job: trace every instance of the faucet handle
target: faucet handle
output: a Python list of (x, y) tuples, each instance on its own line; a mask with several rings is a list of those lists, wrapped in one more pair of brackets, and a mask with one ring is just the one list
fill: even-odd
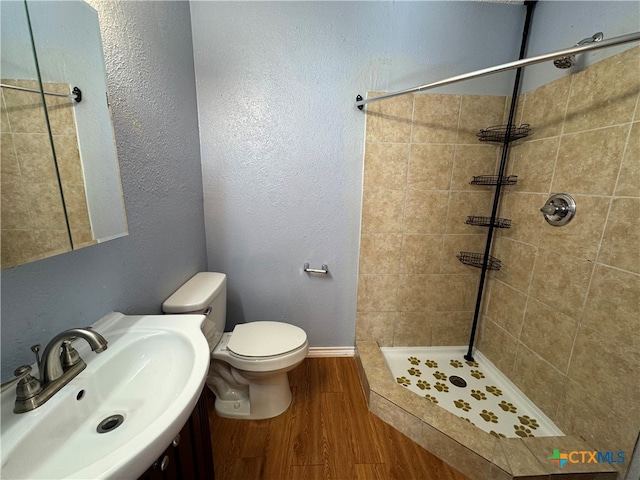
[(31, 366), (26, 365), (17, 368), (14, 372), (15, 376), (20, 378), (16, 387), (16, 402), (29, 399), (41, 391), (42, 389), (40, 382), (30, 374), (32, 369)]
[(11, 387), (22, 379), (31, 372), (32, 368), (30, 365), (24, 365), (17, 367), (14, 371), (14, 377), (13, 377), (0, 385), (0, 392), (4, 392), (7, 389)]
[(81, 361), (81, 359), (77, 351), (70, 343), (74, 340), (68, 339), (70, 340), (65, 340), (62, 344), (62, 350), (60, 356), (61, 365), (65, 371), (69, 368), (75, 365)]

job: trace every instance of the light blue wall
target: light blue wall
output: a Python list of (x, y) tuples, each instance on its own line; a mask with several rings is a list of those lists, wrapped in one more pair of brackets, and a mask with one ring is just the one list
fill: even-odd
[[(353, 106), (356, 94), (379, 90), (398, 90), (517, 58), (525, 11), (522, 5), (451, 1), (445, 2), (192, 2), (191, 6), (203, 173), (208, 262), (210, 270), (226, 272), (229, 278), (228, 328), (239, 322), (269, 319), (291, 322), (307, 330), (311, 346), (349, 346), (354, 340), (363, 157), (364, 115)], [(448, 92), (504, 95), (512, 91), (511, 73), (448, 88)], [(327, 278), (302, 273), (304, 261), (317, 269), (325, 262), (332, 274)]]
[(117, 310), (128, 314), (161, 313), (161, 302), (193, 274), (207, 268), (203, 216), (202, 186), (189, 6), (186, 2), (91, 2), (99, 13), (105, 51), (107, 75), (129, 227), (129, 236), (77, 251), (4, 271), (1, 277), (2, 309), (1, 328), (2, 378), (6, 379), (15, 367), (33, 360), (29, 346), (36, 343), (45, 344), (55, 334), (67, 328), (88, 325), (110, 311)]

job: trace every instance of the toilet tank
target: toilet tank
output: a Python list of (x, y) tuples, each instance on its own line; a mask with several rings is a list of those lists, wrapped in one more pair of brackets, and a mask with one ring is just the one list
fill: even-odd
[(203, 314), (207, 316), (202, 328), (212, 351), (224, 332), (226, 322), (226, 300), (227, 296), (226, 281), (226, 274), (214, 272), (199, 272), (190, 279), (169, 297), (162, 305), (163, 312), (169, 314)]

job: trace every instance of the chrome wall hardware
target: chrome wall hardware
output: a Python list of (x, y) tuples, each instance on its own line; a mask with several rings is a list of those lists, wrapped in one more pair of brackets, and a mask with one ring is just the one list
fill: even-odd
[(321, 269), (317, 269), (309, 268), (309, 263), (304, 263), (303, 267), (303, 271), (309, 273), (323, 274), (327, 274), (329, 273), (327, 264), (322, 264), (322, 265)]
[(574, 200), (570, 195), (563, 193), (553, 194), (548, 200), (546, 204), (540, 209), (546, 221), (553, 226), (562, 226), (567, 224), (575, 216), (576, 210), (576, 205)]

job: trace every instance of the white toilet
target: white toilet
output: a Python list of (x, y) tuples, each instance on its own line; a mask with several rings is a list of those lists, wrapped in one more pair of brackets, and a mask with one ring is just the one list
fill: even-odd
[(302, 362), (308, 351), (307, 335), (301, 328), (286, 323), (269, 321), (259, 321), (236, 325), (233, 332), (224, 333), (226, 321), (226, 275), (222, 273), (200, 272), (190, 279), (163, 303), (163, 312), (174, 314), (203, 314), (207, 316), (202, 328), (211, 349), (211, 362), (206, 383), (216, 396), (215, 409), (219, 416), (230, 418), (263, 419), (275, 417), (287, 410), (292, 398), (287, 373)]

